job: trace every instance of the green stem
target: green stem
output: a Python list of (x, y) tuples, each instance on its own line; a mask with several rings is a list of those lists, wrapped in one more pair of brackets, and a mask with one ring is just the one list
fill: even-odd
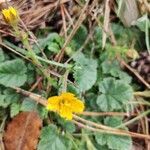
[[(45, 59), (39, 56), (35, 55), (35, 57), (39, 60), (48, 64), (60, 67), (65, 68), (71, 68), (72, 66), (73, 65), (59, 63), (54, 61), (48, 60)], [(8, 42), (10, 41), (4, 40), (3, 42), (10, 47), (21, 53), (25, 55), (27, 54), (26, 50), (18, 47), (12, 43)]]
[(37, 59), (44, 62), (49, 64), (52, 65), (53, 65), (64, 68), (71, 68), (72, 66), (73, 65), (59, 63), (54, 61), (44, 59), (44, 58), (37, 56), (36, 57)]
[(143, 113), (136, 117), (124, 123), (123, 123), (120, 125), (115, 128), (118, 128), (125, 127), (126, 126), (133, 123), (134, 122), (140, 119), (150, 113), (150, 110), (144, 112)]

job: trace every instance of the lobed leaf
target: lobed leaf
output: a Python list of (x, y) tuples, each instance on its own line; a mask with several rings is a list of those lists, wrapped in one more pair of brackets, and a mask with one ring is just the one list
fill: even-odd
[(76, 65), (73, 76), (74, 74), (75, 81), (77, 84), (80, 90), (80, 91), (84, 92), (88, 90), (95, 84), (97, 77), (97, 61), (93, 59), (89, 58), (85, 58), (85, 56), (81, 53), (75, 58), (73, 59), (76, 61)]
[(127, 84), (122, 82), (123, 81), (112, 79), (114, 78), (105, 78), (99, 85), (99, 90), (102, 94), (97, 98), (97, 103), (99, 107), (102, 111), (110, 111), (122, 109), (123, 105), (124, 104), (125, 104), (130, 100), (133, 98), (133, 91), (131, 87)]
[(26, 82), (27, 78), (26, 71), (27, 69), (24, 63), (25, 62), (19, 59), (14, 59), (16, 60), (6, 61), (0, 64), (0, 84), (1, 84), (8, 87), (14, 86), (18, 86), (18, 87), (23, 85)]

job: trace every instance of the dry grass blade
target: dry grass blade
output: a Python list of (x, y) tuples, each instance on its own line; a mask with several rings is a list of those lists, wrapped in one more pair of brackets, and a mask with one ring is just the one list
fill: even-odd
[[(40, 26), (47, 20), (48, 16), (53, 15), (53, 10), (58, 6), (65, 3), (69, 2), (71, 0), (58, 0), (54, 2), (44, 3), (46, 2), (38, 0), (34, 1), (30, 1), (30, 2), (27, 0), (21, 1), (23, 0), (19, 0), (15, 1), (11, 1), (10, 0), (9, 5), (15, 7), (19, 12), (21, 18), (27, 27), (27, 28), (31, 29), (35, 29), (35, 27)], [(8, 31), (10, 30), (8, 25), (5, 24), (3, 20), (1, 14), (0, 16), (0, 29), (5, 30), (3, 31)], [(4, 7), (7, 7), (7, 3), (6, 6)]]
[(64, 54), (65, 50), (66, 47), (75, 34), (78, 29), (86, 17), (85, 12), (88, 6), (90, 0), (88, 0), (83, 8), (79, 17), (77, 21), (76, 22), (76, 23), (73, 29), (67, 39), (66, 39), (64, 44), (60, 52), (60, 53), (57, 54), (54, 60), (60, 62)]
[[(150, 136), (149, 135), (141, 134), (133, 132), (123, 130), (110, 127), (100, 124), (94, 123), (96, 122), (89, 121), (75, 115), (74, 116), (75, 121), (74, 119), (73, 122), (79, 125), (80, 125), (84, 128), (86, 128), (93, 131), (103, 132), (105, 133), (112, 134), (116, 135), (129, 136), (137, 138), (146, 139), (150, 139)], [(82, 122), (84, 123), (81, 123)]]
[(111, 0), (106, 0), (105, 4), (105, 8), (104, 21), (104, 29), (106, 32), (102, 31), (104, 32), (103, 33), (102, 44), (102, 48), (104, 48), (106, 43), (107, 35), (106, 33), (107, 31), (108, 32), (109, 28), (109, 24), (110, 12), (109, 1)]
[(125, 67), (133, 73), (149, 90), (150, 88), (150, 84), (145, 81), (141, 76), (142, 75), (139, 75), (137, 71), (132, 68), (123, 60), (119, 58), (117, 59), (120, 61), (121, 65), (125, 66)]
[(134, 113), (130, 114), (122, 112), (93, 112), (83, 111), (85, 112), (81, 113), (81, 115), (88, 116), (135, 116), (138, 114)]

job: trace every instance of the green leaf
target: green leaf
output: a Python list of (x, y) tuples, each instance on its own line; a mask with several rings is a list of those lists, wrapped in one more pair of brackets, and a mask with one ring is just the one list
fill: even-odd
[(37, 103), (31, 99), (29, 98), (25, 98), (21, 106), (20, 110), (23, 111), (34, 111), (38, 112), (38, 113), (42, 119), (47, 118), (48, 110), (47, 112), (47, 108), (46, 110), (43, 106), (39, 105), (37, 105)]
[(109, 149), (112, 150), (110, 149), (115, 150), (130, 150), (132, 147), (132, 141), (130, 137), (121, 136), (113, 135), (103, 134), (97, 133), (95, 136), (95, 138), (98, 144), (102, 145), (106, 145), (104, 144), (108, 145)]
[(11, 89), (6, 88), (8, 89), (4, 90), (4, 92), (3, 92), (6, 97), (5, 96), (6, 101), (10, 102), (10, 104), (15, 103), (17, 103), (20, 97), (20, 95), (16, 93), (17, 92)]
[(23, 111), (34, 111), (32, 110), (36, 109), (36, 102), (32, 100), (29, 98), (25, 98), (21, 106), (20, 110)]
[[(108, 135), (107, 143), (109, 148), (111, 149), (122, 150), (128, 150), (132, 148), (132, 142), (131, 137), (123, 136), (112, 135)], [(122, 125), (122, 118), (120, 117), (107, 117), (106, 119), (105, 117), (104, 124), (109, 126), (111, 127), (115, 127), (120, 125), (121, 123)], [(125, 130), (128, 128), (124, 128)]]
[(29, 85), (34, 83), (32, 82), (35, 82), (36, 78), (36, 70), (35, 72), (36, 69), (31, 63), (27, 65), (27, 81), (26, 81)]
[[(59, 51), (61, 48), (63, 44), (64, 43), (62, 38), (56, 33), (50, 33), (46, 38), (40, 39), (39, 40), (40, 45), (39, 43), (39, 45), (41, 49), (45, 49), (46, 48), (50, 51), (55, 53), (59, 52)], [(34, 47), (34, 49), (38, 54), (40, 52), (37, 47)]]
[(74, 85), (70, 83), (68, 83), (67, 86), (67, 91), (72, 93), (76, 95), (79, 95), (80, 93), (79, 89)]
[(99, 107), (102, 111), (110, 111), (122, 109), (124, 104), (126, 104), (129, 100), (133, 99), (133, 91), (131, 87), (127, 84), (119, 80), (116, 80), (112, 78), (105, 78), (99, 85), (99, 90), (102, 94), (97, 98), (97, 103)]
[(75, 131), (76, 129), (75, 124), (62, 118), (60, 118), (56, 121), (58, 121), (58, 124), (60, 124), (64, 130), (70, 133), (76, 132)]
[(0, 95), (0, 106), (4, 108), (8, 107), (10, 104), (17, 103), (19, 99), (19, 95), (15, 92), (13, 91), (15, 90), (7, 89), (2, 92), (4, 93)]
[(57, 133), (57, 128), (53, 125), (49, 125), (51, 126), (44, 127), (42, 130), (42, 132), (40, 138), (40, 143), (39, 141), (38, 148), (36, 149), (41, 150), (67, 150), (67, 148), (64, 144), (63, 141), (63, 137), (61, 136)]
[(135, 42), (135, 46), (139, 46), (140, 43), (138, 43), (142, 41), (141, 40), (140, 36), (141, 34), (138, 29), (134, 28), (126, 28), (121, 25), (117, 23), (117, 24), (115, 23), (110, 24), (112, 25), (112, 30), (114, 34), (117, 41), (117, 45), (119, 45), (123, 47), (130, 47), (131, 44), (133, 39), (134, 39), (136, 43)]
[(44, 107), (40, 105), (38, 105), (37, 108), (37, 110), (41, 118), (44, 119), (48, 117), (48, 110)]
[(95, 136), (96, 142), (101, 145), (106, 145), (107, 143), (107, 136), (109, 135), (101, 133), (96, 133)]
[(79, 89), (83, 92), (88, 90), (95, 84), (97, 77), (97, 61), (91, 58), (85, 58), (85, 56), (81, 53), (75, 57), (74, 60), (76, 61), (76, 65), (74, 69), (74, 75), (73, 73), (75, 80), (75, 81), (77, 84)]
[(10, 102), (5, 101), (5, 97), (7, 96), (4, 95), (0, 95), (0, 107), (6, 108), (10, 103)]
[(20, 104), (14, 103), (10, 106), (10, 114), (11, 118), (12, 118), (18, 114), (20, 110)]
[(75, 47), (75, 49), (79, 49), (83, 44), (87, 37), (88, 33), (88, 32), (85, 26), (81, 25), (79, 29), (77, 31), (73, 38), (72, 42)]
[(0, 64), (0, 84), (1, 84), (8, 87), (14, 86), (18, 86), (18, 87), (23, 85), (25, 83), (27, 79), (26, 70), (27, 70), (25, 64), (23, 63), (25, 62), (19, 59), (14, 59), (16, 60), (6, 61)]
[(130, 150), (132, 147), (132, 142), (130, 137), (121, 136), (112, 135), (108, 136), (107, 142), (109, 143), (107, 143), (109, 148), (115, 150), (113, 149), (118, 150)]
[(136, 24), (136, 25), (141, 31), (145, 32), (146, 30), (145, 31), (146, 26), (146, 22), (148, 19), (148, 28), (150, 28), (150, 23), (149, 19), (147, 15), (143, 15), (142, 17), (137, 20), (135, 24)]
[(95, 45), (97, 49), (102, 48), (102, 31), (100, 27), (95, 27), (94, 32), (93, 39), (94, 37)]
[(111, 127), (115, 127), (120, 125), (121, 123), (122, 125), (122, 121), (123, 117), (106, 117), (104, 120), (104, 124)]
[[(123, 136), (109, 134), (105, 134), (97, 133), (95, 135), (96, 142), (101, 145), (106, 145), (110, 148), (108, 149), (117, 150), (130, 150), (132, 147), (132, 142), (131, 137)], [(116, 117), (108, 117), (104, 120), (104, 124), (112, 127), (115, 127), (121, 124), (122, 122), (122, 118)]]
[(0, 62), (3, 62), (5, 59), (4, 53), (0, 47)]
[(102, 70), (104, 74), (109, 74), (113, 76), (113, 77), (117, 77), (121, 79), (119, 80), (122, 80), (127, 83), (130, 83), (131, 81), (131, 77), (126, 73), (122, 71), (118, 62), (119, 61), (113, 60), (115, 61), (109, 61), (107, 60), (103, 62), (102, 65)]

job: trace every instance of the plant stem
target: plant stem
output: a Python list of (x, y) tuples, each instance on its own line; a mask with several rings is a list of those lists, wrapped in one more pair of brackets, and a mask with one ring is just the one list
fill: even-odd
[(98, 129), (84, 124), (75, 120), (72, 120), (73, 124), (74, 123), (80, 127), (84, 128), (91, 131), (103, 133), (108, 134), (118, 135), (123, 136), (129, 136), (130, 137), (131, 136), (132, 137), (144, 139), (150, 139), (150, 136), (148, 135), (140, 134), (132, 132), (127, 131), (125, 132), (120, 132), (122, 131), (119, 132), (112, 130)]
[(36, 57), (37, 59), (46, 63), (49, 63), (47, 64), (53, 65), (64, 68), (71, 68), (72, 66), (73, 65), (64, 64), (53, 61), (44, 59), (44, 58), (37, 56)]
[(134, 122), (140, 119), (150, 113), (150, 110), (144, 112), (143, 113), (136, 117), (124, 123), (123, 123), (116, 127), (117, 128), (125, 127), (126, 126), (133, 123)]
[(129, 104), (137, 104), (141, 105), (139, 104), (150, 106), (150, 103), (146, 101), (142, 100), (144, 101), (135, 102), (137, 101), (129, 102), (127, 103)]

